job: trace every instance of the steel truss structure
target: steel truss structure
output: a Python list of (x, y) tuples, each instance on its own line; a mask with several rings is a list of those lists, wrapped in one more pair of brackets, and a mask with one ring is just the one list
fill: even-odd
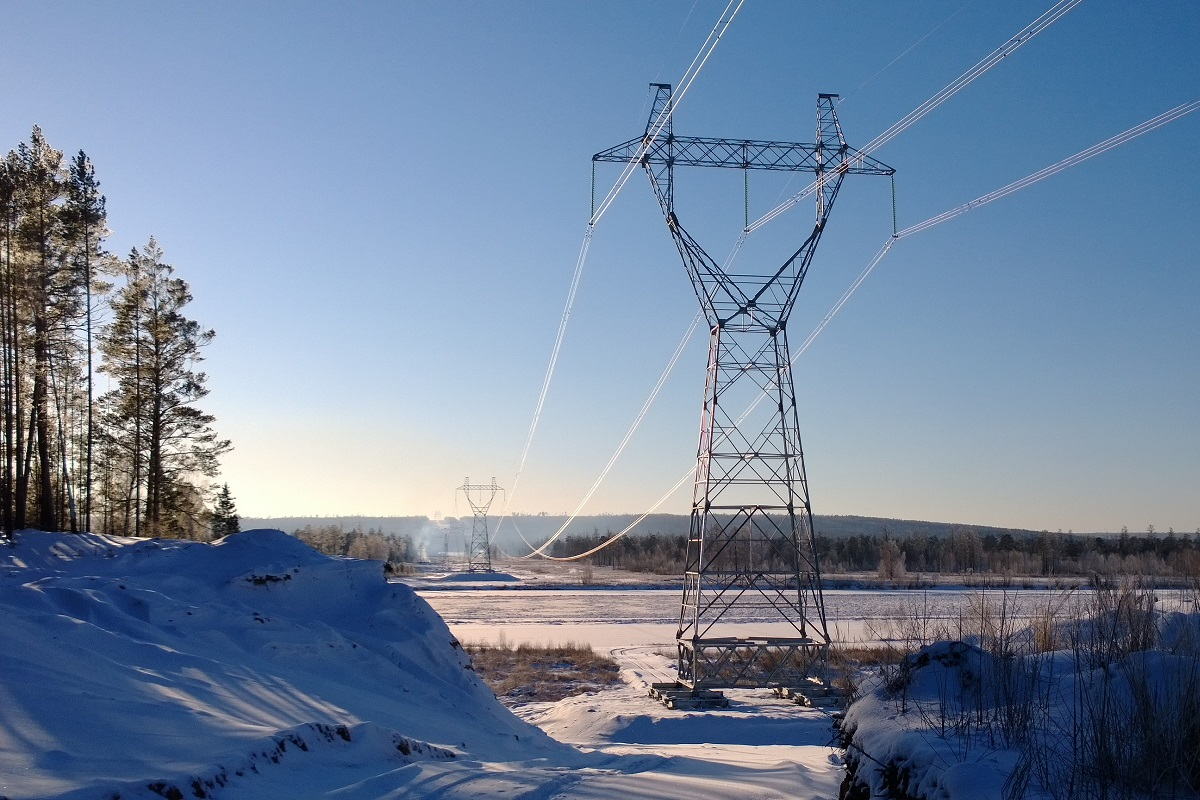
[[(893, 175), (895, 170), (847, 146), (834, 109), (835, 95), (818, 95), (816, 144), (674, 136), (670, 84), (650, 84), (656, 97), (644, 135), (593, 155), (593, 162), (641, 161), (710, 327), (709, 356), (694, 484), (689, 539), (677, 639), (679, 684), (696, 691), (713, 688), (793, 686), (819, 672), (827, 657), (829, 641), (787, 337), (788, 318), (846, 174)], [(674, 211), (674, 168), (703, 167), (810, 172), (816, 176), (816, 221), (810, 235), (782, 266), (758, 272), (729, 272), (717, 264), (681, 225)], [(750, 625), (785, 622), (784, 635), (744, 636)]]
[(496, 482), (494, 476), (490, 484), (471, 484), (469, 478), (464, 478), (464, 484), (456, 490), (463, 493), (473, 512), (472, 532), (467, 552), (466, 572), (493, 572), (487, 524), (487, 513), (497, 493), (505, 491)]

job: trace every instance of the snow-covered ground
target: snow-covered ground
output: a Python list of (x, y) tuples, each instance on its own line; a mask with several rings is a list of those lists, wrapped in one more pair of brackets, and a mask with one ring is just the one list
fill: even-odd
[[(603, 588), (561, 586), (554, 589), (542, 588), (544, 582), (522, 578), (499, 589), (493, 584), (459, 580), (447, 583), (428, 580), (409, 582), (438, 612), (461, 641), (494, 643), (502, 635), (510, 644), (585, 642), (600, 650), (629, 646), (664, 645), (673, 651), (680, 607), (681, 591), (677, 588), (629, 588), (627, 584)], [(958, 588), (926, 590), (826, 590), (824, 594), (829, 630), (836, 642), (873, 642), (898, 632), (891, 622), (918, 619), (930, 624), (978, 616), (971, 604), (1006, 602), (1009, 612), (1021, 617), (1040, 610), (1050, 598), (1061, 598), (1065, 593), (1040, 590), (982, 590)], [(790, 625), (764, 613), (758, 618), (741, 613), (730, 615), (743, 622), (753, 622), (755, 633), (791, 635)]]
[[(848, 758), (856, 770), (858, 797), (894, 795), (955, 800), (1007, 797), (1070, 798), (1087, 788), (1067, 774), (1092, 755), (1072, 750), (1110, 750), (1122, 769), (1138, 771), (1125, 740), (1147, 737), (1141, 717), (1153, 717), (1164, 740), (1147, 746), (1170, 762), (1170, 748), (1186, 763), (1188, 748), (1200, 743), (1200, 722), (1183, 720), (1200, 702), (1200, 669), (1193, 657), (1152, 652), (1131, 654), (1101, 668), (1087, 662), (1096, 637), (1110, 643), (1131, 633), (1086, 620), (1107, 602), (1096, 590), (983, 590), (962, 588), (921, 591), (825, 591), (826, 606), (837, 641), (893, 638), (901, 648), (920, 646), (922, 638), (949, 634), (977, 642), (982, 620), (992, 641), (1002, 621), (1015, 648), (1031, 644), (1028, 622), (1052, 619), (1060, 643), (1075, 641), (1085, 654), (1054, 652), (999, 660), (967, 643), (942, 641), (916, 656), (903, 689), (885, 687), (896, 671), (867, 680), (863, 696), (848, 713), (846, 731), (854, 733)], [(626, 685), (674, 678), (672, 658), (679, 589), (631, 588), (631, 584), (594, 588), (520, 580), (503, 589), (465, 582), (448, 591), (427, 580), (420, 590), (460, 639), (473, 642), (544, 643), (585, 642), (614, 655), (623, 666)], [(661, 754), (686, 742), (721, 742), (719, 756), (709, 748), (705, 758), (737, 758), (741, 748), (761, 759), (808, 723), (821, 727), (816, 717), (797, 718), (793, 710), (752, 693), (730, 692), (735, 708), (718, 723), (679, 716), (649, 706), (635, 689), (606, 693), (601, 704), (589, 696), (545, 706), (516, 706), (515, 712), (561, 740), (600, 748), (605, 752), (637, 752), (618, 748), (651, 747)], [(1173, 653), (1191, 636), (1192, 653), (1200, 636), (1193, 592), (1159, 589), (1142, 595), (1107, 601), (1114, 610), (1144, 608), (1160, 629), (1157, 641)], [(1114, 717), (1098, 724), (1110, 741), (1088, 741), (1078, 719), (1101, 716), (1100, 708)], [(1130, 677), (1149, 670), (1148, 691), (1131, 691)], [(1170, 778), (1181, 792), (1165, 796), (1193, 797), (1185, 779)], [(756, 631), (772, 630), (768, 619), (749, 620)]]
[(521, 719), (504, 709), (478, 679), (445, 623), (407, 585), (386, 582), (380, 563), (325, 557), (279, 531), (250, 531), (214, 544), (23, 532), (14, 546), (0, 550), (0, 796), (13, 799), (234, 798), (524, 798), (836, 797), (842, 774), (831, 740), (830, 720), (822, 714), (755, 693), (732, 693), (732, 709), (709, 712), (669, 711), (646, 696), (645, 684), (670, 668), (667, 659), (630, 644), (618, 652), (627, 682), (620, 689), (520, 709)]
[[(1128, 618), (1123, 609), (1107, 621), (1101, 616), (1059, 622), (1070, 630), (1070, 646), (1055, 651), (1016, 653), (1017, 647), (987, 650), (963, 641), (938, 641), (907, 657), (900, 666), (870, 678), (846, 714), (843, 730), (856, 797), (908, 797), (947, 800), (1072, 800), (1076, 798), (1200, 798), (1200, 615), (1178, 611), (1157, 612), (1133, 626), (1136, 649), (1130, 650)], [(1023, 631), (1009, 641), (1019, 645)]]

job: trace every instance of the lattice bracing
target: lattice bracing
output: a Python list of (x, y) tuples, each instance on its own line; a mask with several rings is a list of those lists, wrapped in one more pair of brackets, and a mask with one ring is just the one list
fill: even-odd
[(462, 492), (473, 512), (472, 531), (467, 550), (466, 572), (493, 572), (487, 522), (488, 511), (497, 493), (505, 491), (496, 482), (494, 476), (490, 484), (470, 484), (469, 477), (464, 479), (464, 484), (456, 490)]
[[(652, 83), (655, 99), (645, 135), (594, 155), (595, 162), (641, 160), (710, 328), (709, 356), (696, 466), (687, 559), (677, 635), (679, 682), (693, 689), (792, 685), (819, 670), (829, 645), (786, 330), (789, 316), (842, 183), (848, 174), (892, 175), (891, 168), (847, 146), (834, 110), (835, 95), (819, 95), (815, 144), (674, 136), (670, 85)], [(781, 267), (731, 273), (715, 262), (681, 224), (674, 209), (674, 168), (684, 166), (812, 172), (815, 177), (816, 221), (811, 233)]]

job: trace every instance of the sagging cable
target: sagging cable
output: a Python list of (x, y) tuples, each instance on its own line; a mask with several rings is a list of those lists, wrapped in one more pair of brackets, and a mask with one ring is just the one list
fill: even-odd
[[(1007, 185), (896, 233), (889, 237), (859, 275), (790, 358), (789, 363), (794, 365), (888, 253), (897, 241), (923, 231), (1027, 187), (1174, 121), (1200, 108), (1200, 99), (1178, 106), (1119, 134)], [(567, 557), (544, 557), (551, 560), (572, 561), (592, 555), (619, 540), (675, 493), (694, 472), (694, 468), (683, 475), (664, 496), (633, 524), (596, 547), (575, 556)], [(724, 434), (722, 441), (746, 419), (769, 394), (763, 391), (738, 418), (733, 428)]]
[[(642, 156), (652, 146), (671, 118), (677, 105), (681, 101), (732, 23), (745, 0), (729, 0), (722, 14), (685, 72), (680, 84), (680, 90), (660, 115), (653, 129), (648, 133), (640, 151), (626, 164), (621, 176), (597, 209), (593, 206), (592, 214), (586, 229), (569, 291), (566, 305), (555, 340), (550, 360), (511, 489), (506, 496), (505, 504), (496, 528), (497, 536), (506, 518), (528, 456), (555, 368), (595, 227), (638, 166)], [(518, 530), (518, 534), (527, 547), (533, 547)]]
[[(901, 133), (1039, 34), (1079, 4), (1083, 0), (1060, 0), (1040, 17), (979, 62), (859, 150), (860, 155), (869, 156)], [(781, 215), (818, 189), (827, 178), (823, 176), (746, 227), (741, 240)], [(840, 167), (824, 173), (832, 178), (840, 173)], [(842, 164), (853, 166), (856, 159), (850, 158)]]
[(550, 538), (523, 558), (528, 558), (543, 555), (545, 549), (560, 537), (580, 514), (609, 473), (627, 446), (648, 412), (680, 358), (702, 318), (701, 314), (697, 313), (691, 323), (641, 409), (612, 456), (591, 487), (568, 518)]

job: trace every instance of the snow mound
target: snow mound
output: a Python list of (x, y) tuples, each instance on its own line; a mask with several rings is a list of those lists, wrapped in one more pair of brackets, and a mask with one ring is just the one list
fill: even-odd
[(1016, 754), (992, 748), (966, 748), (956, 737), (956, 712), (969, 711), (970, 701), (952, 709), (950, 698), (974, 697), (978, 703), (986, 703), (986, 692), (980, 693), (981, 684), (995, 672), (993, 656), (973, 645), (959, 641), (943, 641), (928, 645), (906, 658), (898, 672), (869, 679), (860, 698), (850, 706), (841, 727), (853, 779), (873, 796), (894, 796), (949, 800), (1002, 797), (1003, 786), (1016, 761)]
[[(235, 792), (240, 789), (257, 789), (260, 783), (257, 778), (280, 768), (291, 768), (298, 757), (307, 761), (304, 767), (339, 773), (361, 767), (374, 774), (385, 764), (395, 768), (418, 761), (454, 760), (457, 756), (454, 751), (414, 740), (367, 723), (351, 726), (308, 723), (250, 743), (247, 748), (229, 753), (210, 766), (189, 774), (138, 782), (116, 783), (104, 788), (106, 795), (124, 800), (158, 800), (162, 798), (207, 797)], [(58, 800), (85, 800), (96, 796), (95, 786), (63, 794)]]
[(961, 641), (941, 641), (927, 646), (865, 682), (860, 696), (849, 708), (840, 729), (849, 769), (845, 798), (900, 797), (918, 800), (969, 800), (1010, 797), (1037, 799), (1060, 796), (1061, 789), (1074, 781), (1076, 796), (1194, 796), (1200, 785), (1200, 772), (1195, 759), (1200, 736), (1200, 660), (1195, 648), (1196, 615), (1167, 614), (1160, 621), (1160, 638), (1174, 650), (1147, 649), (1124, 653), (1090, 648), (1091, 632), (1108, 623), (1092, 620), (1076, 628), (1084, 633), (1070, 649), (1038, 653), (992, 653)]
[[(577, 753), (505, 711), (469, 667), (469, 660), (440, 618), (407, 586), (386, 582), (380, 563), (324, 556), (281, 531), (257, 530), (232, 535), (214, 544), (23, 531), (13, 546), (0, 551), (0, 614), (5, 620), (4, 648), (0, 649), (0, 795), (11, 799), (168, 796), (205, 796), (207, 783), (225, 781), (220, 797), (237, 797), (238, 771), (262, 771), (276, 748), (289, 762), (350, 764), (387, 755), (400, 769), (450, 757), (500, 762), (544, 758), (570, 763)], [(259, 784), (245, 796), (265, 796)]]

